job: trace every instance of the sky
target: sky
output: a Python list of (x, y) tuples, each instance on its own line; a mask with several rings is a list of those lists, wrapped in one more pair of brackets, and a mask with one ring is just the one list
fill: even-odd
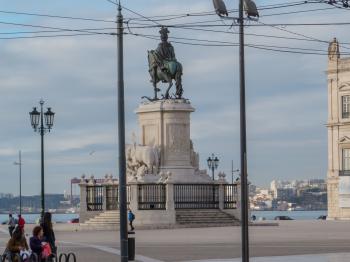
[[(40, 190), (40, 136), (32, 130), (28, 114), (41, 98), (56, 113), (53, 130), (45, 135), (45, 173), (47, 193), (62, 193), (69, 188), (70, 179), (84, 174), (102, 178), (106, 174), (117, 174), (117, 57), (116, 36), (104, 35), (45, 37), (17, 39), (2, 39), (17, 36), (49, 35), (53, 33), (38, 33), (16, 34), (12, 33), (46, 30), (53, 29), (22, 26), (31, 25), (69, 29), (93, 29), (109, 28), (99, 32), (115, 32), (115, 24), (108, 21), (115, 20), (116, 6), (106, 0), (68, 1), (11, 0), (3, 2), (0, 11), (0, 113), (0, 192), (18, 194), (18, 167), (12, 163), (18, 160), (18, 151), (22, 150), (23, 195), (39, 194)], [(272, 179), (290, 180), (327, 177), (327, 84), (325, 72), (327, 65), (327, 56), (276, 52), (246, 47), (246, 89), (247, 113), (248, 169), (249, 181), (260, 186), (268, 186)], [(167, 25), (201, 21), (205, 24), (217, 24), (221, 26), (208, 29), (226, 31), (222, 33), (175, 28), (170, 28), (170, 40), (174, 46), (177, 58), (183, 65), (183, 77), (184, 97), (188, 98), (196, 110), (191, 116), (191, 135), (195, 149), (199, 153), (201, 169), (207, 168), (206, 159), (214, 152), (220, 160), (218, 171), (225, 172), (230, 180), (231, 161), (235, 169), (239, 168), (239, 85), (238, 48), (234, 46), (209, 46), (187, 45), (175, 38), (193, 38), (238, 43), (237, 27), (230, 21), (219, 21), (217, 16), (199, 16), (180, 18), (158, 21)], [(127, 143), (131, 141), (131, 133), (139, 133), (135, 111), (141, 101), (141, 96), (152, 94), (147, 59), (147, 50), (155, 49), (159, 41), (129, 34), (124, 35), (126, 130)], [(246, 44), (283, 46), (327, 50), (328, 43), (313, 41), (301, 41), (257, 36), (256, 34), (301, 38), (307, 37), (329, 41), (336, 37), (343, 43), (349, 43), (348, 26), (253, 26), (258, 22), (246, 21)], [(332, 8), (325, 4), (305, 4), (281, 9), (264, 9), (260, 11), (260, 22), (268, 24), (279, 23), (306, 23), (349, 22), (347, 10)], [(153, 0), (123, 0), (121, 5), (145, 16), (167, 15), (213, 11), (211, 0), (183, 0), (175, 1)], [(130, 27), (130, 33), (158, 35), (158, 27), (136, 28), (138, 23), (156, 25), (150, 21), (139, 21), (140, 17), (124, 9), (123, 14)], [(2, 12), (9, 11), (107, 20), (107, 22), (12, 14)], [(282, 3), (286, 1), (259, 1), (258, 6)], [(282, 13), (313, 9), (326, 9), (311, 12), (283, 14)], [(237, 1), (226, 1), (228, 9), (235, 9)], [(57, 33), (53, 34), (72, 34), (71, 32)]]

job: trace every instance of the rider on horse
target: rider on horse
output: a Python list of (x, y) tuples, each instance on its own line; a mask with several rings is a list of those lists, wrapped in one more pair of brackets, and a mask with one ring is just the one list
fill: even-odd
[(159, 80), (163, 80), (165, 83), (164, 79), (159, 79), (159, 76), (157, 74), (157, 67), (165, 74), (169, 75), (171, 80), (173, 77), (177, 82), (177, 89), (176, 93), (178, 98), (181, 98), (182, 92), (183, 92), (181, 83), (182, 67), (181, 63), (176, 60), (174, 48), (171, 43), (168, 42), (168, 35), (169, 31), (166, 27), (162, 27), (159, 32), (161, 36), (161, 42), (158, 46), (156, 50), (149, 51), (153, 58), (154, 59), (149, 60), (149, 70), (152, 78), (152, 82), (154, 87), (157, 91), (161, 91), (155, 87)]

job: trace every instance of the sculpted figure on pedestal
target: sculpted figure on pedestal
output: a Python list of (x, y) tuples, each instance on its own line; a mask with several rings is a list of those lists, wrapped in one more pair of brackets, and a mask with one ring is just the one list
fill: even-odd
[(172, 98), (169, 93), (170, 90), (173, 84), (172, 80), (174, 79), (176, 83), (176, 91), (174, 99), (181, 99), (183, 94), (182, 81), (181, 77), (182, 75), (182, 65), (176, 60), (174, 48), (170, 42), (168, 42), (168, 35), (169, 31), (166, 27), (162, 27), (159, 32), (161, 36), (161, 42), (158, 46), (156, 50), (148, 51), (149, 72), (151, 76), (151, 81), (153, 85), (154, 89), (154, 97), (150, 98), (146, 96), (142, 97), (152, 101), (158, 100), (157, 93), (161, 90), (157, 86), (158, 82), (168, 83), (168, 87), (164, 95), (161, 96), (166, 99)]
[(127, 174), (129, 176), (142, 176), (148, 174), (157, 174), (159, 167), (159, 151), (157, 147), (142, 146), (134, 144), (126, 146), (126, 158), (127, 164), (126, 162)]
[(328, 50), (328, 56), (329, 60), (335, 60), (340, 58), (339, 45), (339, 44), (336, 38), (334, 38), (332, 42), (330, 42)]

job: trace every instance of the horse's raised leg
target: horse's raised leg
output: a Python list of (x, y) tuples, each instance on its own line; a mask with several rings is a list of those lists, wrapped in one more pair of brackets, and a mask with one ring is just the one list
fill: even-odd
[(166, 91), (165, 95), (165, 99), (169, 99), (169, 93), (172, 86), (173, 85), (172, 80), (172, 79), (169, 80), (169, 85)]

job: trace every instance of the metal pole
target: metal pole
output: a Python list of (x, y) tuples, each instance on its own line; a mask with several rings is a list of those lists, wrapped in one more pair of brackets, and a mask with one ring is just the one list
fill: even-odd
[(120, 219), (120, 234), (121, 256), (121, 262), (128, 262), (128, 236), (127, 213), (127, 203), (126, 180), (126, 170), (125, 147), (125, 123), (124, 100), (124, 90), (123, 67), (123, 17), (121, 11), (121, 7), (120, 2), (118, 6), (117, 25), (117, 31), (118, 65), (118, 133), (119, 155), (119, 189)]
[(44, 218), (45, 208), (45, 192), (44, 185), (45, 187), (44, 176), (44, 130), (45, 132), (44, 127), (43, 111), (43, 107), (44, 101), (43, 100), (40, 101), (41, 109), (41, 124), (40, 128), (41, 142), (41, 216), (42, 220)]
[(21, 152), (21, 149), (19, 152), (19, 186), (20, 202), (20, 208), (19, 213), (21, 216), (22, 212), (22, 190), (21, 181), (22, 176), (21, 172), (22, 174), (21, 168), (22, 170)]
[(231, 166), (231, 184), (233, 184), (234, 176), (233, 164), (233, 160), (232, 159)]
[(245, 76), (244, 53), (244, 41), (243, 6), (243, 0), (239, 0), (239, 47), (240, 79), (240, 142), (241, 178), (241, 219), (242, 227), (241, 225), (242, 245), (242, 262), (249, 262), (249, 245), (248, 210), (248, 203), (247, 176), (247, 159), (246, 136), (246, 123), (245, 100)]
[(212, 166), (212, 179), (214, 182), (214, 166)]

